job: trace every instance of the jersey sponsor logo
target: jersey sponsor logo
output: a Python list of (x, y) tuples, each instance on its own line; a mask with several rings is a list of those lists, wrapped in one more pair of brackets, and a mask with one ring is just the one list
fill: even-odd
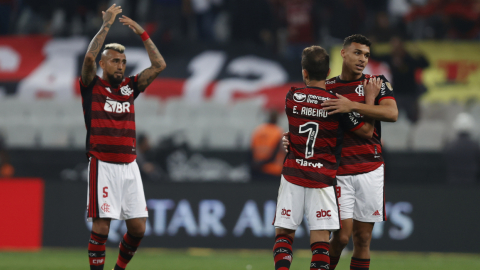
[(386, 84), (384, 83), (383, 82), (381, 88), (380, 92), (381, 96), (385, 96), (386, 94)]
[(128, 85), (126, 85), (122, 87), (121, 86), (120, 90), (123, 96), (124, 95), (128, 96), (130, 95), (134, 92), (133, 91)]
[(309, 93), (307, 100), (308, 103), (318, 104), (319, 102), (319, 100), (326, 101), (324, 100), (328, 100), (331, 98), (319, 96), (314, 95), (310, 95)]
[(293, 97), (294, 101), (298, 102), (302, 102), (305, 101), (306, 97), (306, 94), (302, 93), (294, 93)]
[(105, 203), (101, 206), (101, 210), (105, 213), (109, 213), (110, 211), (110, 205), (106, 203)]
[(360, 113), (356, 112), (351, 112), (354, 116), (358, 118), (362, 117), (362, 115)]
[(377, 209), (373, 214), (375, 216), (380, 216), (381, 215)]
[(355, 90), (355, 91), (358, 95), (359, 96), (364, 96), (364, 90), (363, 85), (358, 85)]
[(104, 108), (105, 111), (110, 112), (117, 113), (121, 113), (130, 112), (130, 104), (127, 100), (127, 102), (119, 102), (108, 97), (107, 96), (106, 102)]
[(336, 82), (336, 80), (331, 80), (333, 81), (326, 81), (326, 84), (335, 84)]
[(331, 217), (331, 210), (326, 210), (328, 211), (321, 209), (321, 211), (316, 211), (316, 217), (318, 218)]
[(286, 216), (290, 217), (291, 210), (283, 208), (281, 214), (282, 216)]
[(353, 125), (357, 125), (359, 122), (358, 120), (353, 113), (349, 113), (348, 116), (349, 114), (349, 118)]
[(316, 168), (320, 168), (324, 166), (322, 163), (318, 162), (310, 162), (303, 159), (296, 159), (296, 162), (302, 166), (306, 166)]

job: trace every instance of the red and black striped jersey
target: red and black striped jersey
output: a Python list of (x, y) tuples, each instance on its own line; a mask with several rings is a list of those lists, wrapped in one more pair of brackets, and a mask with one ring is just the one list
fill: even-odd
[(339, 164), (344, 131), (352, 131), (361, 127), (364, 123), (352, 113), (328, 115), (322, 106), (323, 101), (338, 98), (332, 93), (324, 89), (315, 87), (309, 87), (305, 88), (291, 88), (286, 97), (286, 113), (288, 118), (290, 143), (289, 151), (285, 159), (282, 173), (286, 180), (294, 184), (311, 188), (322, 188), (336, 184), (336, 175)]
[[(344, 143), (341, 156), (341, 160), (337, 175), (352, 175), (370, 172), (376, 169), (384, 163), (381, 144), (381, 121), (375, 121), (374, 136), (370, 139), (365, 139), (358, 136), (351, 132), (346, 132), (344, 139)], [(379, 104), (382, 99), (394, 99), (393, 88), (387, 79), (382, 75), (372, 75), (364, 74), (360, 79), (353, 81), (343, 81), (337, 76), (326, 81), (327, 90), (340, 94), (349, 99), (356, 102), (365, 103), (365, 99), (363, 85), (363, 80), (378, 77), (380, 77), (383, 81), (380, 92), (375, 100), (375, 104)], [(360, 114), (355, 113), (357, 116), (362, 117)]]
[(116, 89), (107, 82), (96, 75), (92, 82), (87, 86), (83, 84), (80, 77), (80, 85), (85, 122), (87, 131), (86, 144), (87, 156), (93, 156), (102, 161), (116, 163), (128, 163), (133, 162), (136, 158), (136, 137), (135, 114), (134, 101), (140, 92), (137, 86), (137, 76), (126, 77)]

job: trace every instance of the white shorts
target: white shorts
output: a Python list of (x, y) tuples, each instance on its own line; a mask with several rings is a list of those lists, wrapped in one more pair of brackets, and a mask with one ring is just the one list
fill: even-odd
[(338, 205), (335, 192), (335, 188), (332, 186), (324, 188), (308, 188), (293, 184), (287, 181), (282, 174), (278, 195), (276, 213), (274, 223), (274, 227), (296, 230), (303, 220), (305, 214), (310, 230), (329, 230), (331, 231), (340, 229), (340, 219)]
[(358, 221), (365, 222), (380, 222), (386, 220), (385, 211), (384, 188), (384, 165), (382, 165), (374, 171), (362, 174), (354, 175), (337, 176), (337, 195), (340, 208), (340, 215), (342, 220), (352, 218)]
[(122, 220), (126, 220), (136, 218), (148, 217), (146, 202), (140, 172), (136, 161), (126, 164), (116, 164), (104, 162), (92, 157), (89, 163), (89, 175), (88, 179), (89, 185), (87, 199), (87, 217), (89, 222), (94, 218), (109, 218)]

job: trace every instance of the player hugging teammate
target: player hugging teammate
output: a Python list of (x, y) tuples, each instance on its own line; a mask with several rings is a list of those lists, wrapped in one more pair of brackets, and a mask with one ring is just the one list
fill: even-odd
[(122, 12), (121, 7), (114, 4), (103, 13), (103, 24), (100, 30), (90, 43), (83, 64), (80, 85), (85, 122), (87, 130), (86, 147), (89, 160), (88, 194), (87, 203), (88, 220), (93, 221), (92, 230), (88, 247), (88, 252), (91, 270), (103, 270), (105, 261), (105, 245), (109, 231), (111, 219), (126, 220), (127, 231), (120, 243), (118, 258), (114, 270), (124, 270), (135, 253), (145, 232), (146, 220), (148, 214), (142, 182), (138, 166), (136, 162), (136, 137), (134, 100), (138, 97), (166, 66), (164, 59), (146, 32), (135, 21), (123, 15), (119, 21), (133, 30), (143, 41), (152, 65), (136, 75), (124, 79), (124, 74), (126, 66), (125, 47), (119, 44), (110, 44), (106, 45), (101, 55), (100, 65), (103, 71), (102, 78), (96, 75), (96, 58), (100, 51), (108, 32), (115, 20), (116, 15)]
[[(364, 120), (369, 119), (375, 120), (373, 137), (368, 139), (359, 136), (351, 132), (346, 132), (339, 167), (337, 173), (337, 197), (340, 209), (341, 222), (342, 226), (340, 230), (334, 231), (330, 243), (329, 255), (330, 259), (330, 270), (335, 269), (342, 251), (352, 236), (354, 248), (349, 269), (364, 270), (369, 269), (370, 261), (370, 245), (374, 223), (386, 220), (384, 186), (384, 163), (382, 155), (380, 121), (395, 122), (398, 117), (398, 109), (394, 98), (392, 86), (383, 75), (377, 76), (362, 74), (369, 60), (371, 42), (365, 37), (359, 34), (346, 37), (341, 54), (343, 59), (342, 74), (326, 81), (327, 89), (336, 94), (339, 98), (326, 100), (323, 104), (324, 109), (333, 115), (340, 113), (354, 113), (358, 116), (362, 116)], [(381, 87), (373, 95), (369, 95), (369, 89), (365, 85), (365, 80), (378, 82), (381, 78)], [(293, 144), (292, 135), (287, 133), (282, 140), (288, 152), (289, 145)]]
[[(310, 269), (330, 269), (329, 244), (330, 231), (338, 231), (341, 227), (340, 220), (340, 212), (336, 194), (336, 175), (340, 160), (340, 155), (344, 138), (344, 134), (349, 132), (365, 140), (371, 139), (374, 132), (374, 121), (366, 118), (362, 119), (353, 112), (328, 114), (325, 105), (328, 101), (343, 99), (342, 95), (336, 95), (325, 87), (326, 78), (329, 72), (329, 56), (325, 50), (318, 46), (312, 46), (305, 49), (302, 54), (302, 73), (306, 88), (292, 88), (288, 93), (286, 99), (286, 112), (289, 124), (289, 150), (284, 163), (278, 195), (276, 214), (274, 222), (276, 236), (273, 251), (276, 270), (284, 270), (289, 269), (293, 258), (292, 248), (295, 232), (305, 215), (309, 224), (312, 255)], [(373, 105), (375, 97), (381, 86), (381, 79), (373, 79), (360, 81), (369, 104)]]

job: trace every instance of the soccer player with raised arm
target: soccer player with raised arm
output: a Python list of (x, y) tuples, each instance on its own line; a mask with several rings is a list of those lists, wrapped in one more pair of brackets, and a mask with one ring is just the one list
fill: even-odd
[[(384, 162), (382, 154), (380, 121), (395, 122), (398, 116), (398, 112), (391, 85), (383, 75), (377, 76), (362, 74), (369, 60), (371, 42), (365, 37), (359, 34), (346, 37), (341, 54), (343, 60), (342, 71), (340, 75), (326, 81), (327, 89), (337, 94), (340, 99), (331, 99), (323, 103), (324, 107), (330, 114), (343, 113), (354, 113), (363, 117), (376, 120), (374, 134), (371, 139), (362, 138), (351, 132), (347, 132), (345, 135), (340, 164), (337, 174), (337, 194), (342, 222), (342, 228), (334, 232), (330, 242), (330, 252), (331, 270), (335, 269), (342, 251), (352, 236), (354, 247), (350, 265), (350, 269), (363, 270), (369, 269), (370, 261), (370, 245), (374, 223), (386, 220), (384, 186)], [(372, 96), (367, 96), (362, 81), (380, 77), (383, 82), (378, 92)], [(283, 139), (285, 147), (288, 147), (288, 134)]]
[(126, 220), (127, 231), (120, 243), (120, 248), (115, 270), (124, 270), (138, 248), (145, 231), (148, 214), (142, 182), (138, 166), (136, 162), (136, 137), (134, 100), (157, 76), (166, 66), (164, 59), (146, 32), (135, 21), (123, 15), (119, 21), (133, 30), (143, 41), (152, 65), (137, 75), (125, 78), (124, 74), (126, 66), (125, 47), (119, 44), (107, 44), (101, 54), (100, 66), (103, 72), (101, 77), (97, 76), (96, 57), (100, 52), (106, 36), (115, 20), (116, 16), (122, 12), (121, 7), (114, 4), (103, 13), (103, 25), (91, 42), (85, 56), (79, 83), (81, 91), (85, 122), (87, 131), (86, 144), (86, 149), (89, 160), (88, 194), (87, 201), (87, 217), (89, 221), (93, 221), (91, 235), (88, 247), (88, 252), (91, 270), (100, 270), (104, 268), (105, 258), (105, 245), (109, 231), (111, 219)]
[[(275, 270), (284, 270), (289, 269), (293, 258), (292, 245), (296, 229), (301, 223), (305, 214), (309, 223), (312, 258), (310, 269), (329, 269), (329, 238), (330, 232), (340, 229), (340, 218), (335, 189), (337, 168), (339, 164), (344, 132), (349, 131), (365, 139), (371, 138), (373, 134), (373, 121), (363, 121), (351, 113), (329, 115), (323, 106), (326, 101), (337, 98), (333, 93), (325, 89), (325, 81), (329, 71), (329, 56), (325, 49), (318, 46), (312, 46), (304, 49), (301, 62), (303, 78), (306, 88), (292, 88), (286, 95), (286, 113), (288, 117), (290, 137), (290, 146), (283, 167), (274, 223), (276, 236), (273, 250)], [(369, 96), (380, 88), (380, 80), (372, 80), (369, 84), (365, 82), (366, 94)]]

